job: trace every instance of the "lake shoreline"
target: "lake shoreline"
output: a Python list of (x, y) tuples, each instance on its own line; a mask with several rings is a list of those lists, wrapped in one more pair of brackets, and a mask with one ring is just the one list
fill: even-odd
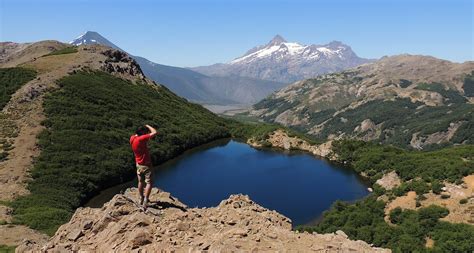
[[(305, 151), (297, 150), (284, 150), (277, 148), (256, 148), (238, 139), (223, 138), (188, 150), (154, 168), (156, 178), (154, 187), (171, 192), (181, 200), (197, 207), (209, 207), (216, 206), (219, 202), (230, 194), (243, 193), (252, 195), (262, 204), (276, 210), (284, 215), (288, 215), (292, 213), (307, 213), (298, 221), (294, 222), (295, 225), (304, 225), (315, 220), (337, 200), (348, 201), (350, 202), (364, 198), (371, 193), (367, 192), (368, 182), (349, 167), (322, 157), (312, 155)], [(99, 208), (117, 194), (122, 193), (130, 187), (136, 187), (136, 179), (105, 189), (86, 203), (85, 207)], [(178, 169), (179, 165), (192, 157), (201, 157), (208, 152), (218, 152), (214, 150), (225, 150), (229, 145), (239, 150), (222, 151), (230, 157), (221, 157), (211, 161), (220, 165), (192, 163), (184, 165), (182, 169)], [(262, 156), (264, 160), (252, 160), (252, 165), (246, 165), (244, 160), (249, 157), (238, 160), (233, 156), (238, 156), (243, 148), (250, 155)], [(269, 166), (264, 157), (270, 157), (270, 159), (282, 159), (287, 165), (277, 163)], [(314, 214), (309, 215), (310, 209), (299, 207), (306, 202), (313, 206)], [(196, 184), (194, 181), (211, 180), (208, 185), (194, 185), (194, 188), (188, 184)], [(314, 173), (322, 173), (321, 176), (329, 177), (326, 181), (318, 183), (319, 177)], [(239, 179), (241, 171), (246, 171), (250, 175)], [(178, 173), (171, 183), (167, 175)], [(219, 189), (217, 196), (209, 191), (210, 187), (214, 190)], [(309, 178), (300, 178), (302, 173), (308, 173)], [(311, 196), (319, 196), (317, 201), (310, 201)], [(342, 181), (341, 175), (347, 177), (347, 184)], [(233, 164), (239, 164), (237, 170), (231, 168)], [(278, 173), (288, 173), (282, 179)], [(297, 165), (300, 159), (306, 160), (301, 164)], [(216, 165), (219, 170), (210, 172), (208, 170), (216, 169)], [(266, 176), (260, 174), (263, 173), (272, 173)], [(185, 183), (181, 180), (192, 180), (189, 182)], [(185, 172), (176, 172), (176, 170), (185, 170)], [(223, 179), (225, 185), (219, 185)], [(288, 199), (284, 204), (281, 199)], [(228, 189), (230, 183), (234, 188)], [(294, 216), (288, 216), (292, 219), (299, 216)], [(320, 197), (323, 202), (319, 203), (312, 202), (319, 202)], [(296, 196), (299, 202), (294, 202)], [(197, 191), (201, 193), (188, 193)], [(263, 195), (258, 199), (258, 194)], [(290, 191), (288, 197), (286, 191)], [(290, 166), (285, 168), (280, 166)], [(256, 175), (251, 173), (261, 173)], [(249, 180), (253, 182), (249, 185)], [(283, 189), (279, 189), (280, 184)], [(229, 175), (221, 173), (230, 173)], [(231, 180), (226, 183), (225, 180)]]

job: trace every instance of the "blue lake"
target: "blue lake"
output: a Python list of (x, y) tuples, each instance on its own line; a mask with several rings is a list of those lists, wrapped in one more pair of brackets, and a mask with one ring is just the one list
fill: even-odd
[[(209, 207), (217, 205), (231, 194), (241, 193), (248, 194), (250, 198), (266, 208), (275, 210), (292, 219), (294, 225), (313, 223), (321, 216), (322, 212), (328, 209), (335, 200), (353, 201), (362, 198), (368, 194), (367, 185), (360, 176), (351, 170), (302, 152), (284, 152), (277, 150), (254, 149), (246, 144), (230, 140), (221, 140), (216, 142), (194, 149), (160, 166), (156, 167), (154, 177), (154, 185), (170, 193), (184, 203), (191, 207)], [(100, 195), (96, 200), (92, 200), (90, 206), (94, 206), (94, 202), (102, 202)], [(127, 187), (134, 184), (130, 182)]]

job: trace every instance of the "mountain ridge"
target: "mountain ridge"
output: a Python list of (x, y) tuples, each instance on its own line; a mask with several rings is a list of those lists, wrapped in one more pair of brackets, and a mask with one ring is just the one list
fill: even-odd
[[(179, 95), (191, 101), (203, 104), (220, 104), (224, 105), (231, 104), (238, 104), (249, 105), (254, 103), (267, 96), (272, 92), (286, 85), (284, 83), (278, 82), (238, 76), (234, 75), (215, 77), (205, 75), (194, 71), (190, 69), (164, 65), (153, 62), (143, 57), (131, 55), (135, 59), (141, 67), (144, 73), (153, 80), (168, 87), (172, 91)], [(88, 31), (69, 43), (73, 45), (102, 44), (126, 52), (96, 32)]]
[(339, 41), (332, 41), (327, 44), (321, 45), (306, 45), (295, 42), (287, 42), (281, 35), (277, 35), (266, 44), (254, 47), (241, 56), (236, 58), (229, 62), (191, 68), (196, 71), (207, 75), (216, 76), (233, 74), (241, 76), (246, 76), (256, 78), (290, 83), (299, 80), (314, 77), (321, 74), (339, 71), (373, 61), (373, 60), (361, 58), (356, 55), (349, 46)]
[(250, 114), (266, 121), (280, 123), (287, 126), (292, 126), (324, 139), (329, 138), (356, 137), (367, 141), (372, 140), (418, 149), (428, 148), (433, 145), (446, 145), (450, 143), (473, 143), (468, 133), (474, 122), (473, 107), (474, 99), (469, 89), (474, 69), (474, 62), (456, 63), (427, 56), (409, 55), (405, 54), (382, 58), (376, 62), (363, 65), (337, 73), (328, 74), (296, 82), (276, 92), (253, 106)]

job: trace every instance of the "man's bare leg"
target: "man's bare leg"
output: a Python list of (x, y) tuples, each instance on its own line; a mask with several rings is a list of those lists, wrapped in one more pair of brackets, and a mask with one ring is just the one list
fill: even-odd
[(152, 187), (152, 183), (150, 180), (150, 182), (146, 184), (144, 195), (145, 196), (144, 199), (144, 203), (143, 203), (146, 209), (146, 205), (148, 204), (150, 194), (151, 194)]
[(140, 205), (142, 205), (144, 201), (144, 184), (142, 179), (140, 175), (138, 174), (137, 173), (138, 179), (138, 188), (140, 200)]

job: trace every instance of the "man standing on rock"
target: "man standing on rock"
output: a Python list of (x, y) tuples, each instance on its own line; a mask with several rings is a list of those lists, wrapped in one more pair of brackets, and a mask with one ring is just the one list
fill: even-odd
[[(148, 125), (144, 125), (146, 126), (141, 126), (136, 130), (136, 134), (130, 137), (130, 142), (135, 158), (137, 170), (138, 184), (138, 189), (140, 196), (140, 206), (141, 204), (145, 210), (149, 200), (149, 196), (151, 192), (152, 186), (152, 165), (151, 158), (147, 144), (150, 139), (154, 137), (157, 133), (156, 129)], [(147, 185), (144, 188), (144, 182)]]

